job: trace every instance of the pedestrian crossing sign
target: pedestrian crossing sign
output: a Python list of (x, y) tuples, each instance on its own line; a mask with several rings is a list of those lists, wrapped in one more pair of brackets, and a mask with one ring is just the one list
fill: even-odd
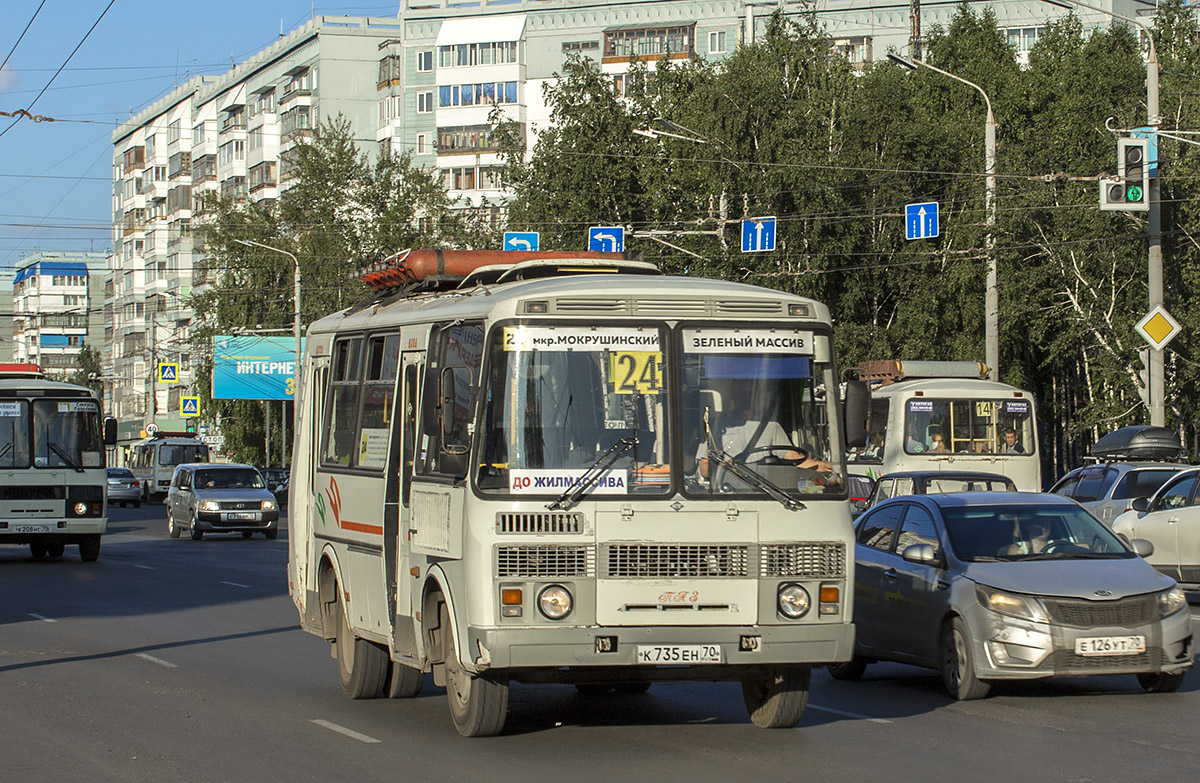
[(179, 367), (178, 363), (160, 363), (158, 366), (159, 383), (174, 383), (178, 382), (179, 372)]
[(200, 400), (197, 395), (192, 397), (180, 397), (180, 412), (182, 417), (199, 417)]

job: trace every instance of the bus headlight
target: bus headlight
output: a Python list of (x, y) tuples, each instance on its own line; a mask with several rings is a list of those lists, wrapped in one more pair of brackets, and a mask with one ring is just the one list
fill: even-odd
[(205, 500), (200, 503), (199, 508), (202, 511), (210, 512), (211, 511), (218, 511), (220, 507), (218, 501), (210, 500)]
[(780, 587), (778, 595), (778, 604), (779, 612), (785, 617), (791, 619), (798, 619), (804, 616), (810, 608), (811, 600), (809, 594), (805, 588), (797, 584), (785, 584)]
[(538, 609), (547, 619), (556, 620), (564, 618), (571, 613), (573, 602), (570, 592), (564, 587), (557, 585), (552, 585), (542, 590), (538, 596)]
[(83, 516), (87, 515), (88, 511), (88, 504), (81, 502), (74, 504), (74, 511), (77, 516)]

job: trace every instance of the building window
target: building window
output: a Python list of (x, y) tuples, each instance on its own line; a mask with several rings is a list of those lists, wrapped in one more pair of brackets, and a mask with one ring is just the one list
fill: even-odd
[(843, 57), (849, 62), (855, 64), (872, 62), (872, 37), (852, 37), (844, 39), (835, 39), (832, 43), (832, 50), (837, 54)]
[(518, 62), (518, 44), (515, 40), (506, 42), (495, 42), (446, 45), (440, 46), (438, 52), (439, 67), (465, 67), (481, 65), (509, 64)]
[(206, 139), (206, 124), (203, 122), (193, 127), (193, 145), (199, 145), (204, 143)]
[(267, 113), (275, 111), (275, 89), (269, 89), (259, 94), (257, 102), (258, 109), (260, 113)]
[(430, 91), (416, 93), (416, 112), (419, 114), (428, 113), (432, 113), (434, 109), (433, 92)]
[(283, 95), (285, 99), (290, 97), (294, 94), (309, 94), (315, 88), (316, 80), (315, 71), (310, 68), (306, 68), (291, 75), (284, 88)]
[(446, 107), (503, 104), (512, 104), (517, 103), (518, 94), (516, 81), (505, 82), (472, 84), (460, 85), (446, 85), (439, 87), (439, 106)]
[(390, 55), (381, 59), (379, 63), (378, 86), (381, 87), (390, 82), (394, 82), (399, 83), (402, 77), (402, 62), (400, 56), (396, 55)]
[(415, 149), (415, 154), (425, 154), (427, 151), (427, 134), (423, 133), (416, 134)]
[(429, 72), (433, 70), (433, 50), (418, 51), (416, 56), (417, 60), (417, 72)]
[(621, 58), (655, 56), (692, 53), (694, 26), (688, 26), (613, 30), (605, 32), (604, 56)]
[(476, 171), (475, 167), (455, 167), (457, 168), (442, 169), (443, 183), (447, 189), (460, 190), (471, 190), (475, 189), (476, 177)]
[(1045, 29), (1041, 26), (1034, 27), (1008, 28), (1005, 31), (1007, 38), (1008, 44), (1014, 48), (1018, 55), (1022, 55), (1027, 57), (1028, 53), (1032, 48)]
[(710, 54), (718, 54), (726, 52), (726, 31), (713, 31), (708, 33), (708, 50)]
[(489, 126), (485, 125), (470, 126), (442, 127), (438, 128), (438, 140), (437, 149), (439, 154), (444, 153), (471, 151), (484, 151), (497, 149), (490, 141), (489, 134)]
[(178, 141), (180, 137), (180, 120), (176, 120), (171, 123), (168, 126), (167, 132), (168, 144), (170, 144)]
[(594, 39), (590, 40), (563, 42), (561, 47), (563, 52), (581, 52), (599, 50), (601, 43), (597, 40)]

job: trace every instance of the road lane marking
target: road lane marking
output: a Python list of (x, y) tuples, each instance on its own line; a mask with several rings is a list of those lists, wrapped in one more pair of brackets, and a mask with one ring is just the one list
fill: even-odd
[(156, 570), (156, 568), (154, 567), (143, 565), (137, 564), (136, 563), (134, 567), (146, 570)]
[(228, 581), (221, 581), (220, 584), (228, 585), (243, 588), (249, 588), (249, 585)]
[(144, 653), (138, 653), (134, 656), (167, 668), (178, 668), (177, 665), (151, 655)]
[(33, 613), (26, 613), (31, 617), (38, 620), (49, 623), (55, 623), (59, 621), (49, 618), (39, 614)]
[(347, 728), (322, 719), (311, 719), (310, 722), (359, 741), (368, 744), (374, 744), (381, 743), (381, 740), (362, 734)]
[(850, 712), (809, 704), (807, 708), (836, 715), (883, 724), (891, 724), (893, 721), (887, 719), (875, 718), (868, 716)]

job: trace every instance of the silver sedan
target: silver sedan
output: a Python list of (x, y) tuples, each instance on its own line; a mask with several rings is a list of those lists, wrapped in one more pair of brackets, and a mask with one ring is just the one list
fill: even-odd
[(1130, 547), (1075, 502), (1050, 494), (992, 492), (912, 496), (885, 501), (862, 515), (857, 522), (854, 622), (857, 636), (854, 660), (830, 669), (835, 678), (858, 679), (871, 661), (888, 660), (939, 669), (946, 688), (955, 699), (984, 698), (995, 680), (1131, 673), (1146, 691), (1175, 691), (1192, 665), (1191, 617), (1183, 590), (1140, 557), (1153, 551), (1149, 542), (1138, 539)]
[(125, 507), (127, 503), (132, 502), (135, 508), (141, 506), (141, 489), (140, 482), (130, 469), (110, 466), (107, 470), (107, 488), (109, 504), (119, 503), (121, 507)]

